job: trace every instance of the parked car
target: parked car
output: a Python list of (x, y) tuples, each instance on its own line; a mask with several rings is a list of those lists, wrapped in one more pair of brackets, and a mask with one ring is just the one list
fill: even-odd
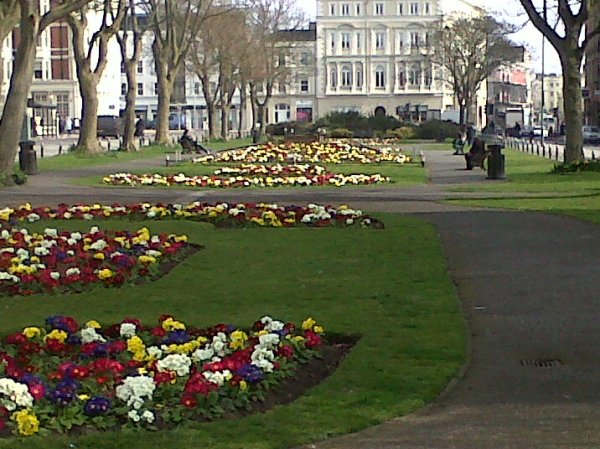
[(523, 125), (521, 128), (520, 133), (520, 137), (531, 138), (529, 137), (534, 137), (534, 130), (532, 126), (528, 125)]
[(97, 128), (97, 137), (113, 137), (120, 138), (123, 134), (123, 122), (121, 118), (117, 116), (98, 116)]
[[(186, 121), (186, 117), (183, 115), (179, 115), (175, 113), (171, 113), (169, 116), (169, 130), (176, 130), (180, 129), (182, 130), (187, 128)], [(157, 123), (157, 119), (156, 117), (146, 123), (146, 129), (156, 129)]]
[(600, 143), (600, 127), (592, 126), (583, 126), (582, 130), (583, 134), (583, 139), (584, 143)]

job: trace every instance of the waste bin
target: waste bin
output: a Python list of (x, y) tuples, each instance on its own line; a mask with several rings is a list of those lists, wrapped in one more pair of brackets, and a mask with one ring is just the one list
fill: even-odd
[(505, 155), (501, 154), (502, 145), (497, 144), (493, 144), (488, 146), (490, 153), (488, 157), (488, 170), (487, 179), (505, 179)]
[(19, 155), (19, 164), (20, 170), (29, 175), (34, 175), (38, 173), (37, 162), (37, 158), (36, 153), (34, 148), (35, 142), (28, 140), (19, 143), (20, 148)]

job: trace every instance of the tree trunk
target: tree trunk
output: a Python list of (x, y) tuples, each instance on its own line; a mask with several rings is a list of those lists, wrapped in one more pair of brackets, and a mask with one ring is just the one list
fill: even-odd
[(10, 182), (10, 176), (14, 171), (14, 163), (26, 110), (30, 87), (32, 83), (36, 50), (36, 43), (39, 32), (39, 18), (32, 14), (20, 21), (21, 37), (16, 53), (10, 85), (4, 106), (4, 111), (10, 111), (10, 113), (4, 113), (0, 121), (0, 175), (4, 174), (7, 178)]
[(215, 125), (214, 121), (215, 113), (215, 109), (214, 102), (211, 102), (206, 105), (208, 129), (209, 133), (209, 139), (214, 139), (215, 137)]
[(158, 77), (158, 100), (156, 133), (155, 142), (159, 144), (167, 145), (171, 143), (169, 139), (169, 124), (170, 102), (173, 89), (173, 81), (164, 75)]
[(103, 148), (99, 143), (97, 135), (98, 107), (98, 98), (97, 91), (98, 79), (95, 75), (85, 74), (78, 70), (79, 87), (82, 100), (82, 113), (79, 138), (77, 144), (76, 150), (86, 154), (97, 154), (103, 152)]
[(563, 75), (563, 93), (565, 113), (566, 144), (564, 154), (564, 163), (570, 163), (584, 160), (583, 147), (583, 136), (582, 132), (583, 120), (583, 114), (581, 98), (581, 76), (580, 69), (582, 60), (571, 52), (571, 55), (561, 55)]
[(258, 104), (257, 107), (257, 119), (259, 126), (258, 131), (259, 129), (259, 137), (263, 136), (265, 128), (265, 108), (264, 104)]
[(245, 83), (240, 83), (240, 99), (238, 121), (238, 138), (242, 138), (243, 127), (244, 113), (245, 115), (246, 100)]
[(230, 109), (231, 111), (230, 105), (224, 104), (223, 106), (222, 104), (221, 115), (221, 132), (222, 138), (226, 141), (228, 140), (229, 130), (229, 123)]
[(135, 124), (136, 119), (135, 114), (135, 109), (137, 81), (137, 67), (138, 61), (137, 60), (129, 60), (125, 61), (125, 68), (127, 81), (126, 104), (124, 115), (124, 128), (123, 141), (121, 147), (123, 151), (133, 152), (137, 151), (137, 147), (135, 145)]

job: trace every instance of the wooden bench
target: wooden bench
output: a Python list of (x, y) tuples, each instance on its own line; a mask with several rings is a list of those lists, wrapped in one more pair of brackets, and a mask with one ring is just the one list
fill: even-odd
[(207, 156), (211, 152), (201, 144), (187, 136), (186, 136), (179, 139), (179, 144), (182, 146), (184, 154), (189, 154), (193, 153), (200, 154), (206, 154)]
[(485, 160), (487, 159), (490, 154), (490, 150), (486, 150), (484, 153), (479, 152), (474, 154), (470, 153), (465, 154), (465, 158), (467, 166), (466, 169), (471, 170), (476, 166), (480, 167), (481, 169), (485, 169), (484, 164)]

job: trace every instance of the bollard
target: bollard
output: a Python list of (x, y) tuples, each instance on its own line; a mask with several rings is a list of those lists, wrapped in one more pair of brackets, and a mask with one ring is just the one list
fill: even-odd
[(42, 143), (40, 146), (40, 157), (43, 158), (44, 158), (44, 147)]
[(63, 154), (62, 153), (62, 145), (59, 145), (58, 152), (59, 155)]
[(111, 151), (111, 144), (109, 139), (108, 142), (108, 151)]
[(166, 155), (165, 162), (165, 163), (168, 168), (170, 160), (169, 159), (169, 155)]
[(592, 160), (595, 161), (596, 159), (594, 150), (592, 150)]

